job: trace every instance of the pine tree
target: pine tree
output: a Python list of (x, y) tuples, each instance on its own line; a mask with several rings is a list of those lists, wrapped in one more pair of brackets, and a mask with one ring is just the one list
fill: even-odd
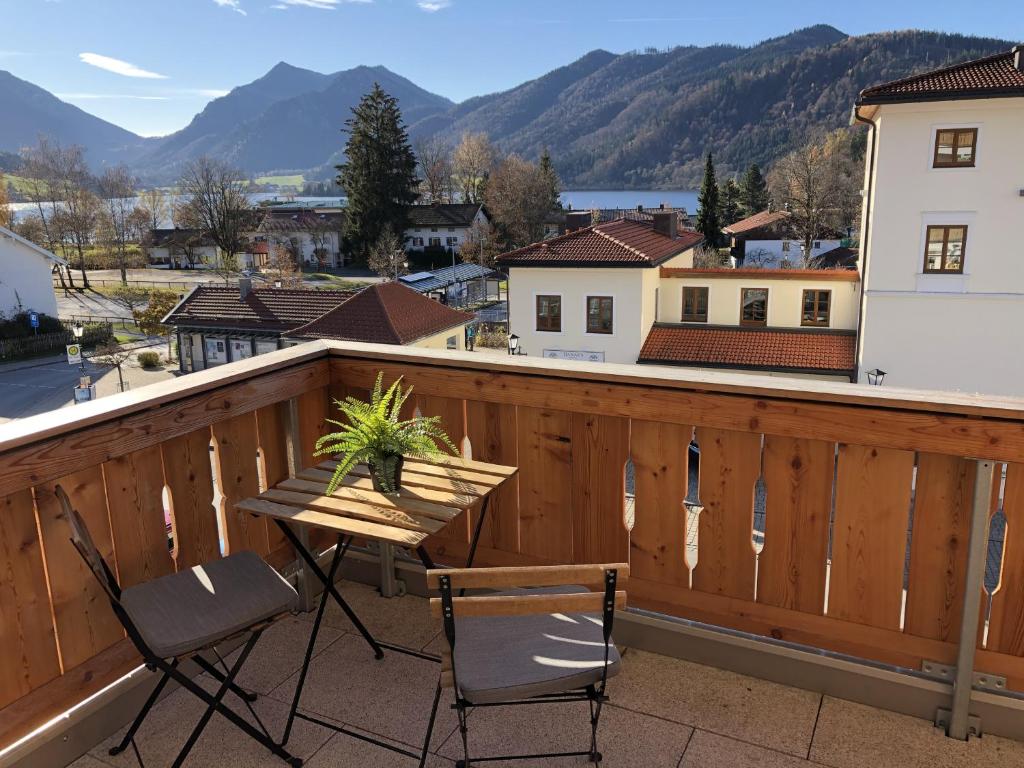
[(741, 205), (741, 189), (734, 179), (729, 178), (720, 186), (719, 217), (719, 221), (723, 226), (727, 226), (738, 221), (742, 218)]
[(698, 204), (699, 208), (696, 229), (704, 235), (706, 244), (710, 247), (716, 246), (720, 238), (721, 224), (719, 218), (719, 193), (712, 156), (710, 152), (706, 158), (703, 180), (698, 198)]
[(757, 163), (750, 165), (740, 184), (741, 195), (740, 200), (743, 215), (750, 216), (766, 209), (770, 201), (768, 186)]
[(562, 206), (560, 198), (561, 190), (561, 182), (553, 166), (548, 148), (544, 147), (543, 151), (540, 158), (539, 166), (547, 188), (550, 206), (549, 210), (561, 210)]
[(416, 161), (397, 101), (375, 83), (372, 91), (364, 96), (345, 124), (349, 136), (346, 146), (346, 163), (338, 166), (337, 182), (347, 196), (345, 240), (358, 260), (365, 263), (371, 247), (378, 242), (385, 231), (390, 231), (402, 242), (407, 220), (407, 207), (416, 200)]

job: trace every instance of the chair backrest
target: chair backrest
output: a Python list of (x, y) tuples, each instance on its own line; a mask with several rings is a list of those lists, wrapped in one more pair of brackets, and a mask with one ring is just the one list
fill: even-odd
[(112, 573), (95, 544), (83, 519), (72, 505), (68, 496), (61, 486), (57, 484), (55, 492), (69, 526), (71, 534), (71, 542), (104, 590), (113, 602), (119, 602), (121, 591)]

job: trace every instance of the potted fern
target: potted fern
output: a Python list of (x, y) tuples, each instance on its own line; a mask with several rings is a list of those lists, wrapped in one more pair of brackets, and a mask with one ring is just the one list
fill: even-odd
[(334, 402), (347, 421), (329, 421), (341, 429), (317, 439), (315, 456), (337, 455), (338, 463), (328, 485), (327, 494), (332, 494), (355, 464), (368, 464), (374, 489), (393, 496), (399, 492), (404, 459), (406, 455), (427, 459), (443, 455), (446, 451), (458, 456), (458, 450), (441, 427), (441, 417), (416, 417), (400, 420), (401, 409), (412, 392), (412, 387), (403, 390), (398, 379), (384, 392), (382, 371), (378, 375), (369, 403), (350, 396)]

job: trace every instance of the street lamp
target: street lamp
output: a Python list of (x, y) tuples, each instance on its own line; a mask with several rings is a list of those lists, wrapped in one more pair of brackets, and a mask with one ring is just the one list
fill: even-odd
[(80, 359), (80, 364), (81, 372), (84, 374), (86, 370), (85, 367), (85, 361), (84, 354), (81, 354), (81, 340), (84, 334), (84, 327), (80, 321), (78, 321), (73, 325), (71, 329), (76, 341), (79, 345)]
[(884, 379), (886, 372), (880, 369), (876, 368), (866, 372), (869, 385), (873, 385), (880, 386)]
[(509, 355), (516, 355), (518, 347), (519, 341), (519, 337), (513, 333), (508, 336), (508, 345)]

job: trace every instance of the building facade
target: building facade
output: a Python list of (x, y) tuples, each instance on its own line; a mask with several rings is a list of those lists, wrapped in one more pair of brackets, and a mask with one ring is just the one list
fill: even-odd
[(805, 244), (794, 234), (789, 225), (790, 213), (784, 210), (774, 210), (770, 208), (722, 228), (722, 232), (729, 239), (730, 253), (736, 266), (771, 269), (800, 267), (811, 265), (820, 257), (840, 247), (843, 237), (841, 233), (830, 231), (823, 231), (820, 236), (812, 241), (810, 251), (805, 254)]
[(458, 255), (469, 237), (471, 229), (475, 226), (483, 226), (489, 223), (489, 218), (482, 204), (456, 203), (448, 204), (436, 203), (410, 206), (408, 210), (409, 224), (405, 231), (405, 246), (407, 251), (420, 252), (430, 249), (447, 250)]
[(6, 228), (0, 226), (0, 316), (10, 317), (19, 313), (32, 311), (57, 318), (58, 310), (52, 279), (53, 265), (65, 263), (62, 259)]

